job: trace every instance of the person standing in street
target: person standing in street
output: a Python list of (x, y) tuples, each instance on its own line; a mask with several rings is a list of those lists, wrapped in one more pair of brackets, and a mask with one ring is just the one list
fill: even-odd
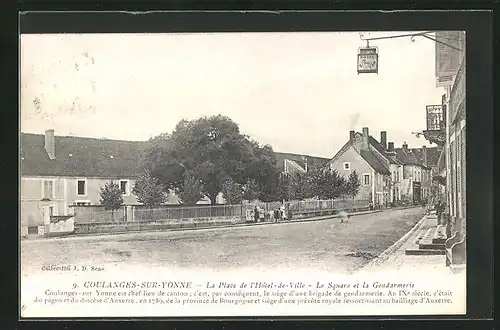
[(257, 206), (255, 206), (254, 209), (254, 218), (255, 222), (258, 222), (259, 220), (259, 210)]

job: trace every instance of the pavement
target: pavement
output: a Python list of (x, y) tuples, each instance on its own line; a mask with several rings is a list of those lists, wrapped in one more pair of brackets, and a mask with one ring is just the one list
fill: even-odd
[[(276, 222), (268, 221), (262, 222), (238, 223), (230, 225), (224, 225), (200, 227), (153, 230), (129, 231), (124, 232), (106, 233), (76, 234), (71, 234), (60, 236), (46, 237), (34, 235), (22, 239), (23, 244), (30, 242), (53, 240), (67, 240), (91, 238), (97, 236), (103, 236), (126, 235), (134, 234), (135, 235), (143, 233), (145, 234), (153, 232), (167, 232), (188, 231), (205, 230), (210, 229), (233, 228), (244, 227), (261, 226), (278, 225), (286, 223), (299, 223), (341, 218), (341, 214), (336, 214), (334, 215), (320, 216), (296, 219), (292, 219), (289, 221), (280, 221)], [(362, 211), (349, 213), (348, 216), (351, 217), (381, 212), (385, 210), (370, 210), (368, 211)], [(386, 209), (386, 211), (416, 208), (418, 207), (404, 207), (396, 208)]]
[(342, 222), (334, 217), (316, 221), (308, 220), (260, 224), (238, 227), (214, 228), (178, 231), (137, 232), (117, 235), (81, 236), (62, 238), (27, 240), (21, 242), (21, 262), (23, 274), (32, 276), (39, 273), (42, 265), (61, 264), (75, 265), (80, 264), (103, 266), (108, 270), (129, 267), (149, 267), (193, 269), (197, 268), (228, 270), (245, 268), (276, 269), (313, 269), (330, 273), (352, 273), (386, 250), (418, 223), (424, 212), (419, 208), (411, 208), (359, 214), (355, 216), (351, 216), (347, 222)]
[(424, 269), (433, 272), (465, 273), (465, 267), (460, 267), (453, 269), (445, 266), (445, 255), (406, 255), (406, 249), (414, 247), (415, 243), (421, 234), (431, 228), (434, 228), (438, 225), (436, 216), (432, 213), (425, 216), (404, 236), (376, 258), (362, 268), (363, 271), (370, 271), (400, 270), (412, 272), (417, 270), (420, 271)]

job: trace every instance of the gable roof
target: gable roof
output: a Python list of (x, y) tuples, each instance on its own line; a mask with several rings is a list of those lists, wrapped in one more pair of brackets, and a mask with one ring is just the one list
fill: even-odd
[(438, 147), (430, 147), (432, 148), (427, 148), (427, 160), (428, 166), (438, 166), (439, 159), (441, 152)]
[(284, 171), (284, 165), (285, 159), (291, 160), (296, 163), (301, 167), (305, 167), (305, 162), (304, 158), (307, 159), (307, 164), (309, 168), (315, 167), (319, 167), (325, 165), (329, 160), (328, 158), (324, 158), (320, 157), (304, 155), (289, 153), (274, 152), (276, 159), (276, 165), (280, 171)]
[(418, 165), (423, 166), (422, 162), (419, 159), (412, 151), (411, 149), (407, 149), (406, 151), (402, 148), (397, 148), (393, 149), (395, 150), (397, 156), (402, 163), (406, 165)]
[(143, 142), (111, 140), (65, 136), (55, 136), (55, 159), (50, 159), (44, 147), (45, 139), (44, 135), (21, 133), (20, 140), (21, 152), (21, 175), (60, 176), (105, 177), (118, 178), (135, 177), (143, 170), (139, 167), (139, 159)]
[[(354, 148), (369, 165), (372, 168), (379, 173), (383, 174), (390, 175), (389, 169), (380, 161), (372, 150), (365, 150), (361, 149), (359, 152)], [(397, 163), (391, 157), (384, 149), (382, 145), (374, 138), (371, 136), (369, 136), (369, 145), (371, 146), (385, 158), (391, 163)], [(339, 156), (345, 152), (349, 147), (353, 146), (353, 140), (348, 140), (340, 149), (331, 160), (332, 162)], [(362, 136), (362, 133), (356, 132), (354, 137), (358, 138)]]
[(376, 172), (387, 175), (390, 175), (390, 172), (386, 167), (375, 155), (372, 150), (367, 150), (361, 149), (359, 153), (363, 158)]
[(386, 151), (384, 147), (374, 138), (370, 135), (369, 138), (369, 144), (373, 147), (385, 158), (392, 164), (399, 164), (398, 159), (397, 161), (397, 156), (393, 155), (392, 155)]

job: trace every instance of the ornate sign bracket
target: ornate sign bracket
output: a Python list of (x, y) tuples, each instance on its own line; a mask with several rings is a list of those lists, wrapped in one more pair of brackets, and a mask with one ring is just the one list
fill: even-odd
[(434, 143), (441, 147), (445, 145), (446, 139), (446, 132), (443, 130), (425, 130), (421, 132), (412, 132), (412, 134), (415, 134), (417, 138), (420, 138), (423, 134), (423, 137), (431, 143)]
[(360, 39), (364, 41), (367, 41), (367, 43), (372, 40), (376, 40), (393, 39), (397, 38), (410, 37), (411, 42), (414, 42), (416, 37), (423, 37), (430, 40), (448, 47), (459, 51), (463, 51), (463, 50), (454, 46), (448, 44), (442, 41), (438, 40), (432, 36), (428, 35), (432, 33), (432, 31), (431, 31), (427, 31), (423, 32), (415, 33), (408, 34), (396, 35), (380, 37), (366, 38), (363, 33), (360, 33)]

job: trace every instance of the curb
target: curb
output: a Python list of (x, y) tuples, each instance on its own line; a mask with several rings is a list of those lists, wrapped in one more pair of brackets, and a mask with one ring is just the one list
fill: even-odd
[[(273, 222), (249, 223), (242, 223), (230, 225), (204, 227), (182, 228), (170, 229), (166, 230), (162, 229), (154, 230), (141, 230), (121, 232), (109, 233), (76, 234), (58, 237), (45, 238), (44, 237), (20, 240), (23, 243), (31, 242), (29, 243), (40, 242), (47, 242), (57, 240), (63, 240), (82, 239), (103, 236), (114, 236), (143, 233), (144, 234), (158, 232), (164, 233), (168, 232), (191, 231), (213, 229), (232, 228), (236, 228), (267, 225), (279, 225), (295, 223), (301, 223), (340, 218), (341, 216), (337, 214), (318, 217), (298, 219), (293, 219), (289, 221)], [(406, 207), (408, 208), (403, 208), (379, 210), (363, 211), (355, 213), (350, 213), (349, 217), (375, 213), (391, 210), (398, 210), (416, 208), (414, 207)]]
[(413, 234), (423, 226), (428, 218), (428, 215), (426, 214), (415, 224), (413, 228), (412, 228), (403, 236), (391, 246), (382, 252), (379, 256), (372, 260), (366, 265), (361, 268), (360, 270), (376, 266), (384, 262), (397, 250), (406, 242), (407, 242), (412, 234)]

